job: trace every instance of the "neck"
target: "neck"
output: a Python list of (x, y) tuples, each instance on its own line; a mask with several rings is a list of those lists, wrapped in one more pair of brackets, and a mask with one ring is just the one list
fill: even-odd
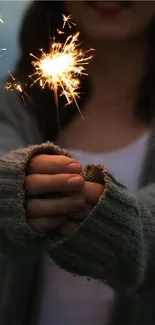
[[(147, 72), (147, 68), (148, 46), (147, 42), (146, 37), (142, 38), (128, 41), (114, 42), (105, 42), (104, 46), (101, 47), (100, 44), (96, 45), (96, 50), (94, 54), (94, 58), (89, 66), (89, 70), (88, 72), (92, 86), (93, 92), (91, 100), (98, 101), (97, 107), (100, 107), (102, 110), (103, 107), (108, 108), (108, 113), (110, 114), (116, 112), (117, 115), (119, 110), (124, 110), (124, 106), (130, 115), (134, 110), (139, 92), (139, 88)], [(125, 110), (123, 114), (126, 114)], [(107, 109), (106, 112), (107, 115)]]

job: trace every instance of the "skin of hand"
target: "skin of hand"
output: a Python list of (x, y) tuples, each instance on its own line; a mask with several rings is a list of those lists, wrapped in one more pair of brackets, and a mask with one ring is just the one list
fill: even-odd
[(26, 206), (27, 218), (29, 225), (37, 231), (51, 231), (58, 236), (66, 236), (73, 232), (78, 227), (79, 223), (86, 217), (89, 212), (97, 203), (99, 198), (103, 191), (103, 186), (99, 184), (88, 182), (84, 182), (84, 180), (80, 174), (82, 170), (82, 166), (76, 160), (60, 155), (45, 155), (38, 155), (32, 158), (28, 166), (24, 184), (26, 196)]
[[(104, 190), (104, 186), (100, 184), (96, 183), (89, 182), (85, 182), (83, 192), (86, 203), (85, 207), (79, 212), (73, 214), (73, 219), (71, 215), (71, 217), (69, 221), (68, 219), (67, 222), (58, 229), (58, 235), (63, 236), (67, 236), (74, 232), (78, 227), (79, 226), (79, 222), (85, 219), (89, 213), (98, 202), (100, 197), (102, 194)], [(77, 219), (76, 217), (77, 215)]]

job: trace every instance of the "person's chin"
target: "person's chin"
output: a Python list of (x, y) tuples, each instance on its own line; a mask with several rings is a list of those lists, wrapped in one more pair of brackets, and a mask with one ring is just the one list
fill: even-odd
[(90, 24), (86, 32), (89, 38), (94, 41), (101, 41), (99, 42), (106, 41), (115, 41), (124, 40), (131, 36), (130, 33), (130, 27), (122, 28), (122, 26), (112, 26), (108, 27), (104, 26), (99, 26), (95, 28), (95, 26), (90, 27)]

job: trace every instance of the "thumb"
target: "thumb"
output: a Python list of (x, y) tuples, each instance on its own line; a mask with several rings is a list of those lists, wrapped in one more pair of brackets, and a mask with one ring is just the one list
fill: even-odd
[(99, 199), (103, 192), (104, 188), (104, 186), (100, 184), (91, 182), (85, 182), (84, 187), (84, 195), (86, 202), (92, 205), (96, 205), (97, 204)]

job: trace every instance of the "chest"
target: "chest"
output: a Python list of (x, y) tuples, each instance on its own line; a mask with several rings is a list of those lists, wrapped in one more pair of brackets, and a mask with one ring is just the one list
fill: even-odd
[[(155, 317), (154, 312), (153, 301), (150, 301), (150, 294), (147, 298), (137, 294), (133, 297), (116, 297), (115, 310), (113, 314), (114, 320), (112, 323), (113, 325), (116, 324), (122, 325), (126, 324), (149, 324), (149, 325), (154, 323)], [(139, 175), (142, 169), (142, 163), (146, 154), (146, 148), (148, 140), (148, 135), (144, 139), (140, 139), (140, 143), (136, 142), (135, 144), (135, 148), (132, 147), (130, 152), (129, 147), (126, 154), (123, 151), (122, 160), (122, 165), (120, 161), (120, 155), (119, 157), (117, 166), (119, 166), (122, 173), (123, 167), (123, 161), (125, 165), (124, 171), (127, 170), (129, 176), (129, 171), (133, 172), (132, 164), (137, 165), (136, 171), (136, 175)], [(81, 163), (85, 163), (90, 162), (90, 157), (83, 155), (80, 157), (81, 152), (76, 150), (75, 155), (79, 155), (79, 159)], [(102, 156), (97, 156), (95, 153), (94, 158), (91, 154), (91, 158), (93, 163), (102, 163), (102, 160), (105, 161), (105, 154)], [(144, 182), (148, 182), (150, 175), (155, 178), (155, 171), (151, 170), (147, 163), (147, 168), (146, 179)], [(118, 175), (118, 171), (116, 163), (111, 166), (111, 171), (114, 167), (116, 171), (112, 170)], [(114, 157), (109, 156), (109, 160), (107, 157), (107, 163), (110, 168), (110, 161), (114, 161)], [(150, 315), (150, 320), (144, 320), (145, 314)], [(153, 151), (148, 154), (152, 156), (152, 159), (149, 161), (153, 161)], [(115, 152), (116, 156), (115, 157), (115, 162), (116, 162), (118, 152)], [(134, 161), (134, 157), (138, 157), (138, 159)], [(141, 157), (140, 158), (139, 153), (142, 153)], [(66, 304), (66, 296), (64, 301)], [(150, 309), (146, 312), (146, 308)], [(54, 292), (57, 292), (57, 287)], [(132, 155), (133, 159), (130, 159)], [(135, 322), (132, 322), (134, 318)], [(148, 305), (148, 300), (150, 302)], [(73, 289), (73, 285), (71, 289)], [(143, 314), (143, 310), (145, 311)]]
[[(40, 319), (39, 325), (48, 324), (49, 322), (53, 325), (59, 322), (59, 324), (76, 325), (92, 325), (97, 324), (99, 325), (106, 324), (110, 325), (110, 320), (115, 306), (116, 294), (110, 287), (100, 283), (98, 281), (91, 279), (91, 281), (84, 277), (75, 276), (61, 269), (56, 265), (52, 261), (48, 256), (45, 256), (43, 263), (43, 286)], [(104, 163), (109, 170), (114, 173), (117, 179), (124, 182), (132, 190), (137, 190), (139, 178), (148, 140), (149, 134), (146, 134), (133, 144), (122, 150), (110, 153), (100, 153), (100, 154), (84, 152), (77, 150), (71, 152), (82, 165), (85, 165), (89, 163), (98, 164), (102, 164)], [(50, 308), (55, 305), (54, 309)]]
[(68, 150), (72, 150), (76, 148), (77, 150), (81, 150), (86, 152), (90, 152), (99, 153), (116, 151), (126, 147), (134, 142), (138, 139), (145, 133), (150, 130), (149, 129), (148, 125), (142, 124), (134, 124), (119, 118), (112, 118), (106, 119), (100, 114), (89, 111), (91, 113), (87, 113), (83, 116), (84, 120), (78, 115), (65, 129), (61, 131), (61, 138), (62, 146)]

